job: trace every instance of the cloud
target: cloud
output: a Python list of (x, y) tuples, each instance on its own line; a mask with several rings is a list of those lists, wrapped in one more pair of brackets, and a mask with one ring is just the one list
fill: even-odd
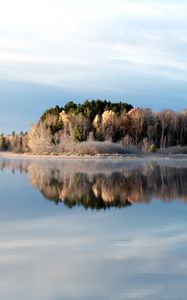
[[(165, 84), (164, 94), (168, 93), (169, 104), (174, 101), (175, 95), (173, 89), (178, 92), (178, 99), (185, 104), (187, 91), (186, 87), (187, 59), (185, 50), (187, 45), (187, 5), (185, 1), (149, 1), (109, 0), (93, 1), (81, 0), (77, 1), (53, 0), (34, 0), (29, 2), (22, 0), (15, 1), (8, 0), (1, 3), (0, 18), (0, 81), (19, 82), (54, 86), (58, 88), (75, 89), (80, 91), (79, 96), (85, 94), (87, 98), (96, 96), (113, 99), (116, 93), (116, 98), (126, 98), (129, 102), (136, 103), (140, 106), (147, 106), (147, 98), (154, 97), (155, 90), (161, 103), (163, 96), (163, 88)], [(155, 107), (152, 101), (148, 106)], [(159, 93), (158, 86), (162, 86)], [(175, 104), (170, 108), (176, 108)], [(164, 102), (160, 107), (164, 106)]]
[[(175, 31), (165, 27), (168, 23), (171, 28), (173, 21), (173, 17), (185, 21), (185, 14), (187, 10), (187, 5), (166, 4), (144, 1), (140, 3), (136, 1), (102, 1), (94, 4), (90, 1), (42, 1), (33, 1), (27, 6), (23, 0), (16, 2), (9, 0), (4, 4), (0, 13), (0, 23), (4, 37), (0, 41), (0, 65), (12, 67), (16, 71), (12, 74), (10, 69), (5, 75), (1, 70), (1, 78), (14, 80), (17, 74), (18, 78), (28, 77), (28, 81), (33, 79), (30, 73), (34, 72), (37, 81), (45, 81), (49, 76), (51, 83), (55, 83), (54, 77), (56, 72), (60, 82), (76, 85), (75, 81), (81, 76), (90, 81), (97, 75), (99, 66), (111, 66), (110, 72), (117, 72), (113, 66), (115, 60), (128, 61), (138, 66), (142, 65), (149, 72), (149, 66), (152, 70), (155, 65), (162, 70), (166, 66), (173, 66), (186, 71), (186, 57), (184, 52), (181, 57), (181, 50), (187, 42), (184, 32), (178, 36), (179, 24), (175, 24)], [(38, 65), (45, 66), (38, 79)], [(84, 70), (83, 77), (80, 72), (75, 72), (77, 65)], [(24, 69), (19, 70), (19, 64), (24, 65)], [(9, 33), (9, 37), (4, 38), (7, 30)], [(23, 22), (25, 28), (19, 29)], [(126, 74), (126, 65), (122, 71)], [(168, 73), (161, 73), (166, 78)], [(51, 70), (52, 64), (55, 70)]]

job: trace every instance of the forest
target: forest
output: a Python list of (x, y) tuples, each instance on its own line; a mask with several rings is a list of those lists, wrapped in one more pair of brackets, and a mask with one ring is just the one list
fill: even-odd
[(0, 134), (0, 150), (21, 153), (48, 154), (88, 154), (93, 155), (101, 153), (119, 153), (124, 154), (129, 151), (136, 152), (150, 153), (167, 149), (174, 149), (186, 151), (187, 139), (187, 110), (183, 110), (179, 112), (175, 112), (171, 110), (164, 110), (159, 112), (155, 112), (150, 109), (135, 108), (130, 104), (119, 102), (112, 103), (105, 100), (87, 100), (82, 104), (77, 104), (71, 101), (63, 107), (56, 106), (45, 111), (41, 116), (38, 122), (32, 126), (28, 132), (21, 132), (17, 134), (14, 132), (8, 135)]

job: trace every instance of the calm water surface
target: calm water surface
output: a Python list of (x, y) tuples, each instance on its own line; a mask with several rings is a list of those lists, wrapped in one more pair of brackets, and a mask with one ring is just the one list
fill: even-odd
[(84, 300), (127, 300), (131, 299), (146, 300), (186, 300), (187, 290), (187, 160), (178, 159), (154, 161), (136, 160), (111, 160), (107, 159), (77, 160), (59, 160), (0, 158), (0, 299), (29, 300), (72, 300), (77, 299)]

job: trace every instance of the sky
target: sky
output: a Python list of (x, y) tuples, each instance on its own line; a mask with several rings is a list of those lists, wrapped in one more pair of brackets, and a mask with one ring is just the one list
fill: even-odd
[(0, 0), (0, 131), (5, 133), (13, 131), (28, 130), (32, 123), (36, 122), (44, 110), (52, 106), (58, 105), (63, 106), (67, 101), (82, 102), (87, 99), (106, 99), (112, 101), (124, 101), (131, 104), (135, 107), (149, 107), (155, 110), (161, 110), (167, 108), (177, 111), (187, 106), (187, 2), (180, 0), (176, 1), (170, 0), (49, 0)]

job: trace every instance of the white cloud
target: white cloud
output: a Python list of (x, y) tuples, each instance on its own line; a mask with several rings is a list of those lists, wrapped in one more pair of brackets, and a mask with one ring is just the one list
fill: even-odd
[[(37, 51), (40, 58), (43, 54), (40, 52), (41, 48), (44, 54), (54, 55), (54, 49), (52, 49), (51, 44), (55, 47), (58, 54), (67, 57), (68, 53), (67, 46), (69, 46), (74, 55), (81, 50), (85, 54), (89, 55), (89, 52), (95, 49), (98, 57), (107, 50), (99, 39), (99, 46), (96, 38), (105, 34), (104, 28), (109, 30), (108, 35), (109, 42), (114, 46), (118, 46), (113, 40), (120, 30), (123, 34), (123, 38), (122, 43), (126, 44), (125, 33), (130, 37), (134, 27), (131, 21), (137, 21), (143, 19), (148, 16), (157, 20), (158, 15), (157, 12), (163, 11), (163, 5), (153, 5), (151, 0), (149, 4), (142, 2), (142, 4), (135, 2), (117, 0), (103, 1), (93, 4), (93, 1), (46, 1), (42, 0), (36, 1), (25, 1), (21, 0), (17, 1), (8, 0), (2, 4), (0, 15), (0, 20), (1, 28), (3, 28), (2, 33), (13, 29), (13, 33), (9, 40), (0, 40), (0, 49), (4, 48), (4, 41), (13, 51), (18, 48), (18, 42), (15, 36), (21, 34), (20, 45), (20, 51), (27, 50), (31, 46), (30, 52)], [(144, 44), (144, 50), (148, 45), (148, 52), (151, 45), (154, 46), (153, 41), (153, 37), (156, 32), (148, 32), (142, 23), (139, 30), (135, 30), (136, 37), (144, 31), (147, 41), (147, 45)], [(173, 9), (169, 6), (164, 6), (164, 15), (168, 20), (168, 15), (165, 14), (165, 9), (176, 14), (177, 8), (175, 5)], [(129, 49), (130, 54), (132, 50), (138, 52), (140, 57), (142, 52), (138, 44), (132, 45), (133, 49)], [(120, 28), (120, 24), (118, 24), (118, 18), (126, 22), (124, 28)], [(117, 32), (112, 32), (112, 36), (110, 36), (110, 30), (113, 26)], [(180, 8), (184, 13), (187, 6)], [(25, 38), (28, 40), (29, 44), (23, 42)], [(42, 43), (44, 43), (47, 49), (42, 48)], [(94, 28), (98, 29), (94, 36)], [(151, 39), (151, 44), (148, 42), (149, 36)], [(158, 36), (163, 36), (161, 31)], [(91, 35), (89, 40), (89, 33)], [(173, 13), (169, 16), (172, 17)], [(128, 25), (129, 19), (131, 19)], [(94, 39), (92, 42), (92, 36)]]
[(106, 0), (95, 1), (87, 0), (36, 0), (30, 1), (20, 0), (16, 1), (12, 0), (1, 1), (0, 19), (0, 80), (15, 80), (35, 82), (75, 88), (94, 91), (94, 87), (109, 87), (113, 90), (132, 89), (132, 82), (135, 86), (134, 78), (138, 75), (140, 81), (152, 78), (153, 83), (159, 76), (162, 83), (169, 80), (176, 81), (176, 87), (180, 80), (186, 81), (187, 59), (185, 51), (187, 43), (187, 23), (186, 19), (187, 11), (187, 4), (183, 1), (168, 1)]

